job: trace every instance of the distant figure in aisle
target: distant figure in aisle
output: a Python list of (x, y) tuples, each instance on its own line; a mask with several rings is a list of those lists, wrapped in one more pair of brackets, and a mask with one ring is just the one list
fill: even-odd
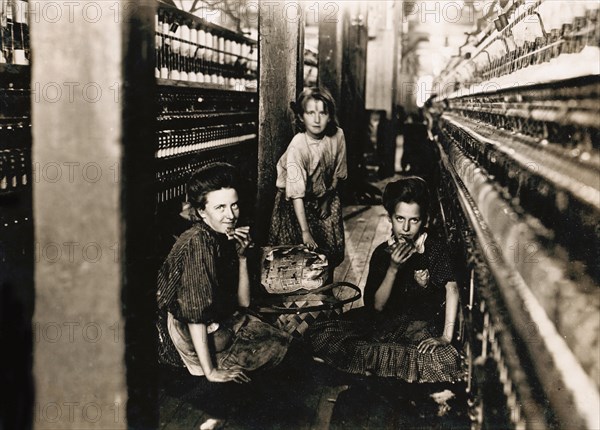
[(394, 175), (395, 148), (396, 142), (394, 126), (391, 121), (387, 118), (387, 114), (385, 110), (375, 110), (370, 113), (368, 136), (369, 138), (369, 150), (375, 149), (377, 157), (376, 161), (378, 168), (377, 172), (380, 180)]
[(406, 111), (402, 105), (395, 105), (393, 115), (393, 119), (395, 131), (396, 135), (402, 134), (405, 121), (406, 121)]
[(332, 96), (326, 89), (312, 87), (304, 90), (292, 106), (296, 117), (296, 126), (299, 131), (294, 137), (277, 164), (277, 192), (273, 211), (269, 241), (270, 245), (305, 244), (309, 249), (322, 251), (328, 258), (331, 281), (333, 269), (344, 260), (344, 234), (340, 200), (338, 194), (338, 183), (347, 178), (346, 147), (344, 133), (338, 126), (335, 103)]
[(367, 134), (367, 142), (366, 147), (364, 151), (365, 154), (372, 154), (376, 153), (377, 149), (377, 135), (379, 130), (380, 120), (380, 111), (374, 110), (369, 113), (369, 120)]
[(208, 381), (245, 383), (250, 381), (247, 371), (262, 370), (279, 364), (286, 354), (291, 338), (288, 334), (264, 322), (246, 310), (250, 305), (250, 284), (246, 254), (251, 241), (248, 227), (236, 226), (241, 211), (238, 205), (237, 181), (233, 166), (223, 163), (215, 163), (194, 173), (186, 186), (190, 205), (187, 216), (194, 224), (178, 238), (159, 272), (157, 298), (159, 312), (159, 355), (164, 363), (184, 365), (193, 376), (205, 376)]
[(419, 177), (408, 177), (386, 185), (383, 196), (383, 204), (389, 215), (392, 226), (391, 237), (376, 248), (371, 258), (368, 276), (364, 292), (365, 307), (349, 311), (341, 319), (317, 323), (306, 332), (315, 355), (329, 365), (348, 373), (396, 378), (408, 382), (424, 383), (455, 382), (462, 378), (459, 354), (452, 344), (459, 297), (458, 289), (450, 262), (450, 254), (443, 241), (428, 235), (426, 230), (430, 204), (427, 184)]
[(410, 172), (411, 175), (416, 175), (420, 176), (422, 169), (423, 146), (428, 138), (427, 127), (419, 116), (413, 113), (408, 115), (405, 123), (403, 127), (403, 154), (401, 162), (402, 172)]
[(431, 191), (435, 190), (439, 181), (439, 155), (435, 143), (431, 138), (430, 125), (425, 122), (427, 120), (422, 111), (419, 115), (415, 114), (409, 114), (403, 130), (403, 154), (401, 162), (403, 173), (421, 177), (429, 184)]

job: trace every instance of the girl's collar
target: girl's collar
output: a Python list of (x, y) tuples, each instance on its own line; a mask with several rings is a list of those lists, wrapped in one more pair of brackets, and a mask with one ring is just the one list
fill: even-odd
[(309, 136), (307, 132), (304, 132), (305, 137), (308, 143), (311, 144), (317, 144), (322, 142), (328, 137), (325, 135), (319, 139), (311, 138), (313, 137)]
[(194, 223), (194, 227), (204, 232), (206, 235), (215, 240), (220, 244), (231, 243), (228, 239), (226, 234), (218, 232), (213, 229), (200, 218), (199, 221)]
[(197, 215), (197, 211), (196, 210), (191, 204), (191, 203), (186, 201), (182, 203), (182, 209), (179, 215), (183, 218), (187, 220), (192, 222), (196, 222), (201, 221), (201, 218)]
[(223, 237), (224, 238), (228, 237), (225, 234), (219, 233), (214, 230), (204, 222), (204, 221), (198, 214), (196, 209), (188, 202), (184, 202), (182, 205), (182, 211), (180, 212), (180, 216), (185, 219), (192, 222), (195, 226), (200, 227), (212, 235), (219, 238)]

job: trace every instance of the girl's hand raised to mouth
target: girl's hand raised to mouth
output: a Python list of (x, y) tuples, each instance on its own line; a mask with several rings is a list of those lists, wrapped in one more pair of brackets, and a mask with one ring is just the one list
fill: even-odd
[(413, 243), (405, 242), (398, 242), (394, 247), (391, 253), (391, 259), (390, 264), (397, 267), (403, 264), (416, 252), (416, 248)]
[(252, 248), (254, 245), (250, 235), (250, 226), (243, 226), (233, 229), (230, 233), (229, 230), (226, 234), (230, 240), (236, 240), (238, 243), (238, 255), (243, 256), (248, 248)]

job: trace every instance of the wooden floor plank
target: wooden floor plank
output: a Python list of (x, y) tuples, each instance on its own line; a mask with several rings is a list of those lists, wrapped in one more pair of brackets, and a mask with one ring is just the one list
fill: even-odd
[(308, 390), (306, 397), (303, 402), (305, 406), (310, 412), (306, 414), (305, 419), (301, 422), (298, 423), (298, 430), (310, 430), (314, 426), (318, 419), (319, 404), (324, 388), (325, 387), (319, 384), (314, 384), (312, 389)]
[(381, 207), (377, 207), (381, 210), (376, 211), (379, 217), (379, 221), (374, 233), (371, 243), (369, 245), (369, 249), (365, 266), (358, 284), (362, 291), (364, 291), (364, 286), (365, 286), (368, 274), (368, 267), (372, 254), (376, 247), (387, 239), (390, 234), (391, 224), (388, 219), (387, 212)]
[[(349, 271), (352, 269), (352, 262), (356, 248), (359, 246), (360, 237), (361, 237), (367, 224), (362, 211), (359, 215), (351, 217), (344, 222), (345, 246), (345, 257), (343, 262), (336, 269), (334, 278), (337, 280), (345, 280)], [(357, 212), (356, 208), (353, 212)]]
[(337, 401), (339, 394), (347, 390), (349, 385), (338, 385), (340, 386), (325, 387), (322, 391), (317, 410), (316, 419), (311, 429), (314, 430), (329, 430), (331, 419), (335, 405)]
[(164, 430), (194, 429), (198, 428), (201, 423), (205, 421), (204, 417), (206, 414), (200, 410), (198, 406), (188, 402), (183, 402), (172, 417), (170, 423), (164, 427)]
[(159, 387), (157, 391), (157, 399), (159, 403), (165, 398), (166, 394), (166, 390), (164, 387), (160, 386)]
[(392, 430), (395, 428), (395, 416), (394, 405), (391, 404), (385, 401), (379, 396), (371, 396), (369, 403), (369, 416), (367, 424), (367, 428), (371, 429)]
[(345, 221), (355, 217), (359, 214), (371, 208), (371, 206), (367, 205), (352, 205), (350, 206), (344, 206), (342, 209), (342, 214), (343, 218)]
[(329, 430), (364, 429), (368, 429), (368, 423), (369, 409), (368, 400), (369, 394), (362, 389), (352, 385), (351, 387), (338, 395), (329, 426)]
[(352, 278), (356, 268), (354, 262), (355, 256), (360, 244), (359, 240), (366, 227), (366, 220), (361, 219), (354, 230), (352, 232), (352, 236), (348, 236), (346, 242), (346, 249), (345, 258), (341, 265), (336, 269), (334, 279), (336, 281), (343, 281), (352, 282), (347, 279)]
[(361, 278), (363, 272), (368, 265), (368, 256), (370, 249), (380, 217), (378, 212), (372, 208), (360, 215), (360, 218), (364, 219), (365, 227), (362, 231), (356, 242), (350, 244), (349, 254), (352, 256), (351, 267), (344, 279), (348, 282), (358, 284)]
[[(381, 221), (381, 210), (376, 207), (368, 207), (367, 210), (355, 211), (356, 217), (346, 220), (346, 231), (350, 233), (346, 241), (346, 257), (339, 271), (336, 271), (336, 280), (340, 280), (352, 283), (360, 287), (362, 293), (364, 289), (364, 283), (366, 279), (365, 273), (368, 272), (368, 264), (372, 249), (372, 244), (373, 240), (377, 240), (382, 235), (377, 233), (377, 226)], [(363, 304), (362, 296), (361, 299), (345, 305), (342, 312), (346, 312), (351, 309), (361, 307)], [(359, 284), (364, 277), (363, 286)], [(363, 255), (366, 251), (367, 255)]]
[(367, 216), (364, 215), (369, 211), (360, 215), (355, 219), (353, 221), (355, 225), (348, 224), (348, 229), (350, 233), (347, 238), (345, 251), (346, 257), (343, 263), (345, 267), (345, 270), (341, 271), (339, 279), (351, 282), (355, 272), (357, 269), (355, 261), (357, 255), (360, 251), (361, 243), (361, 239), (369, 225)]
[(178, 409), (179, 409), (183, 402), (182, 400), (174, 397), (168, 396), (164, 396), (160, 402), (159, 411), (159, 429), (165, 429), (169, 424), (172, 420)]
[(225, 429), (229, 430), (278, 429), (287, 430), (291, 429), (308, 430), (314, 421), (321, 393), (326, 383), (313, 371), (311, 366), (312, 362), (308, 361), (297, 364), (307, 367), (299, 373), (305, 374), (301, 380), (295, 379), (286, 380), (280, 376), (275, 376), (272, 384), (266, 384), (259, 386), (252, 390), (246, 404), (241, 407), (235, 412), (229, 414)]

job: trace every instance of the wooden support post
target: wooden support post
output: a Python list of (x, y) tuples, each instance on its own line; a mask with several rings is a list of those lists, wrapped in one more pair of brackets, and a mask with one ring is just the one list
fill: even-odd
[(400, 88), (402, 84), (401, 77), (402, 44), (402, 40), (403, 36), (402, 32), (403, 20), (403, 3), (395, 3), (394, 8), (394, 58), (393, 63), (394, 67), (393, 76), (393, 85), (394, 89), (393, 94), (393, 105), (392, 120), (395, 121), (398, 116), (397, 107), (399, 103)]
[(341, 100), (343, 100), (339, 107), (339, 119), (346, 136), (347, 146), (348, 178), (349, 185), (344, 194), (347, 203), (365, 188), (364, 173), (362, 169), (362, 154), (368, 128), (365, 115), (365, 86), (366, 64), (366, 49), (368, 36), (365, 24), (359, 17), (366, 16), (366, 5), (357, 4), (352, 8), (345, 8), (343, 15), (343, 46)]
[(153, 195), (154, 109), (153, 71), (154, 3), (142, 0), (131, 3), (101, 2), (64, 4), (53, 3), (51, 9), (42, 1), (29, 1), (32, 47), (32, 71), (33, 165), (36, 170), (33, 193), (35, 248), (34, 378), (35, 392), (34, 426), (38, 428), (150, 428), (156, 426), (156, 389), (152, 382), (156, 358), (154, 323), (156, 271), (151, 258), (153, 251)]
[(260, 56), (259, 121), (258, 176), (256, 215), (257, 223), (256, 239), (259, 244), (266, 243), (275, 194), (276, 164), (294, 135), (293, 124), (294, 119), (289, 107), (290, 102), (294, 101), (301, 90), (304, 41), (302, 12), (294, 19), (281, 19), (282, 12), (276, 4), (274, 9), (261, 10), (259, 29), (260, 38), (259, 47)]
[(368, 45), (366, 72), (365, 108), (369, 110), (385, 110), (387, 119), (391, 118), (394, 91), (395, 59), (395, 30), (396, 26), (393, 20), (393, 13), (402, 5), (398, 3), (384, 2), (376, 2), (369, 5), (369, 30), (370, 38)]
[(156, 294), (157, 272), (162, 261), (157, 261), (157, 229), (155, 225), (156, 191), (155, 149), (158, 145), (155, 127), (148, 125), (156, 123), (156, 80), (154, 76), (154, 23), (156, 3), (148, 0), (134, 0), (123, 5), (121, 25), (123, 58), (123, 80), (121, 126), (122, 167), (119, 180), (121, 196), (121, 240), (124, 244), (119, 249), (122, 274), (121, 285), (122, 312), (125, 319), (124, 335), (126, 352), (125, 358), (128, 396), (126, 413), (128, 428), (154, 428), (158, 425), (157, 370)]
[(335, 7), (333, 3), (320, 3), (319, 16), (319, 38), (318, 79), (319, 85), (328, 88), (333, 96), (337, 106), (341, 106), (342, 59), (343, 46), (342, 41), (343, 20), (339, 6)]

